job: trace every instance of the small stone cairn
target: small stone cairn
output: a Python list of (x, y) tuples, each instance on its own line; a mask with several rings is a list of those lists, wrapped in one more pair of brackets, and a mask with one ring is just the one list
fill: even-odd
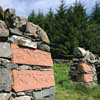
[(9, 8), (4, 11), (3, 10), (1, 6), (0, 8), (0, 100), (54, 100), (55, 92), (55, 83), (54, 79), (53, 68), (52, 70), (53, 63), (50, 52), (50, 42), (46, 33), (41, 27), (30, 22), (24, 17), (16, 16), (15, 11), (14, 9)]
[(75, 58), (72, 60), (72, 64), (71, 64), (69, 73), (70, 79), (72, 82), (81, 84), (87, 87), (92, 87), (98, 84), (99, 82), (100, 84), (100, 58), (92, 53), (92, 52), (89, 51), (84, 49), (84, 48), (77, 47), (76, 49), (75, 47), (74, 54)]

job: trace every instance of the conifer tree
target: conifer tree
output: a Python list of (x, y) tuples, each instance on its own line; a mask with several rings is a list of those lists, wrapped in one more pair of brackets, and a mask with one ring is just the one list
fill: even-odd
[(96, 4), (91, 15), (92, 22), (93, 21), (97, 23), (100, 24), (100, 4), (96, 3)]

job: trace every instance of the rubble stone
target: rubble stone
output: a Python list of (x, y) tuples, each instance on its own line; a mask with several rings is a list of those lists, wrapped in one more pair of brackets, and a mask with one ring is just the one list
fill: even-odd
[(8, 100), (10, 96), (10, 94), (8, 93), (0, 93), (0, 100)]
[(11, 74), (10, 70), (4, 69), (6, 68), (1, 68), (0, 71), (0, 91), (10, 91), (11, 89), (12, 81)]
[(18, 44), (18, 45), (27, 47), (36, 49), (37, 47), (37, 43), (36, 42), (32, 42), (31, 40), (24, 37), (13, 35), (10, 39), (9, 37), (9, 41), (13, 43)]
[(26, 28), (26, 33), (23, 34), (30, 36), (34, 36), (36, 39), (38, 37), (37, 32), (38, 26), (30, 22), (28, 22)]
[(8, 37), (9, 35), (9, 30), (8, 30), (6, 25), (5, 22), (0, 20), (0, 37)]
[(5, 64), (10, 62), (10, 60), (2, 58), (0, 58), (0, 65), (5, 65)]
[(14, 35), (21, 35), (22, 37), (23, 34), (19, 29), (15, 28), (9, 28), (10, 33)]
[(8, 27), (15, 27), (14, 22), (16, 18), (15, 9), (9, 8), (5, 10), (4, 14), (4, 18), (6, 23)]
[(4, 18), (4, 12), (2, 7), (0, 5), (0, 17), (2, 21)]
[(28, 96), (19, 96), (21, 97), (17, 97), (13, 100), (32, 100), (32, 97)]
[(49, 95), (54, 95), (55, 93), (54, 94), (55, 90), (55, 89), (56, 88), (52, 87), (49, 89), (45, 89), (40, 91), (34, 92), (33, 91), (33, 96), (34, 96), (36, 100), (46, 97), (51, 96)]
[(18, 91), (17, 96), (25, 96), (25, 92), (19, 92)]
[(48, 44), (38, 43), (37, 48), (44, 51), (50, 52), (50, 46), (46, 45)]
[[(50, 95), (50, 96), (44, 98), (42, 100), (54, 100), (54, 95)], [(40, 99), (41, 100), (41, 99)]]
[(30, 69), (32, 69), (32, 67), (28, 65), (19, 65), (19, 67), (17, 69), (25, 70)]
[(50, 44), (50, 42), (46, 33), (43, 29), (38, 26), (38, 32), (37, 33), (39, 38), (45, 43)]
[(2, 64), (5, 68), (12, 69), (18, 69), (18, 65), (16, 64), (14, 64), (10, 62), (7, 63), (3, 64)]
[(0, 48), (3, 48), (1, 49), (0, 50), (0, 57), (9, 58), (11, 58), (12, 54), (12, 49), (11, 51), (10, 44), (8, 43), (0, 42)]
[(21, 30), (23, 32), (25, 32), (27, 21), (28, 20), (24, 17), (21, 17), (17, 16), (15, 21), (16, 27), (17, 28)]

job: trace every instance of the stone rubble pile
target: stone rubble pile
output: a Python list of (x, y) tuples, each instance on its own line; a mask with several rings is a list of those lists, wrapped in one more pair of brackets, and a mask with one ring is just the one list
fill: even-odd
[(79, 47), (77, 47), (76, 49), (75, 47), (74, 53), (75, 57), (72, 61), (72, 63), (70, 67), (69, 76), (70, 76), (70, 80), (76, 83), (78, 83), (88, 87), (91, 87), (97, 85), (99, 82), (100, 84), (100, 58), (89, 51)]
[(50, 45), (49, 47), (50, 42), (46, 33), (41, 27), (30, 22), (25, 18), (24, 17), (16, 16), (15, 10), (10, 8), (9, 8), (4, 11), (3, 10), (1, 6), (0, 9), (0, 100), (54, 100), (55, 92), (55, 83), (54, 79), (53, 68), (52, 70), (53, 63), (50, 52)]

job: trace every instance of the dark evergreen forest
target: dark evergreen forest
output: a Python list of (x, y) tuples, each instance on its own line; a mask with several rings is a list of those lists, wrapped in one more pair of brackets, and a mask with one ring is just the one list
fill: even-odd
[(52, 56), (55, 58), (64, 58), (64, 59), (72, 57), (73, 53), (73, 49), (78, 46), (82, 47), (96, 54), (100, 54), (100, 4), (97, 4), (96, 2), (95, 6), (92, 11), (91, 14), (86, 13), (86, 10), (84, 6), (79, 2), (75, 2), (73, 6), (67, 7), (63, 0), (62, 0), (60, 5), (57, 10), (55, 14), (52, 9), (49, 10), (47, 14), (44, 15), (42, 12), (40, 12), (37, 14), (36, 15), (34, 11), (29, 15), (28, 19), (29, 21), (38, 25), (42, 27), (47, 33), (51, 42), (51, 48)]

